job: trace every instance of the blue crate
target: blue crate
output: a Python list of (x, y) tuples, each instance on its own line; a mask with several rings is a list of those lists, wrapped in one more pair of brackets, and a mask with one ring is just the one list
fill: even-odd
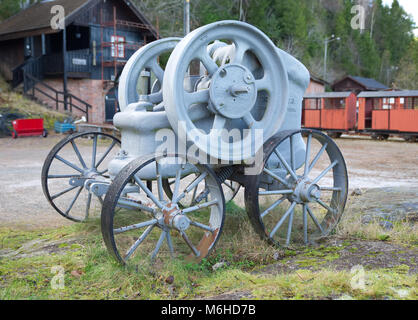
[(72, 131), (76, 131), (76, 128), (74, 124), (70, 123), (63, 123), (56, 121), (55, 121), (54, 125), (54, 129), (56, 133), (65, 133), (72, 130)]

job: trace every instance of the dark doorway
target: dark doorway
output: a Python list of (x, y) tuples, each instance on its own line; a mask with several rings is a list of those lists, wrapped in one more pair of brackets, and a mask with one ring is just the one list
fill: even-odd
[(113, 122), (113, 117), (115, 113), (120, 111), (117, 99), (117, 92), (118, 92), (116, 87), (112, 87), (107, 93), (105, 97), (105, 121), (108, 122)]

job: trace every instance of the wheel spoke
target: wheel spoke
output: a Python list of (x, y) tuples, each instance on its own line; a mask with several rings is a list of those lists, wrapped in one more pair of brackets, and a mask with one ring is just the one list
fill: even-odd
[(71, 174), (73, 175), (69, 174), (71, 175), (48, 175), (47, 179), (54, 179), (69, 178), (74, 178), (81, 177), (81, 175), (77, 175)]
[(118, 202), (117, 206), (125, 208), (133, 210), (132, 209), (132, 208), (139, 209), (143, 211), (149, 212), (153, 214), (155, 213), (155, 210), (152, 208), (141, 204), (136, 201), (134, 201), (130, 199), (126, 199), (121, 198), (117, 200), (119, 201)]
[(203, 224), (196, 221), (190, 220), (190, 224), (194, 226), (210, 232), (213, 233), (214, 231), (214, 229), (209, 226)]
[(271, 91), (271, 87), (269, 79), (265, 76), (261, 79), (254, 80), (256, 85), (257, 91), (266, 91), (270, 92)]
[(77, 188), (77, 186), (73, 186), (71, 187), (70, 187), (61, 192), (58, 193), (53, 196), (51, 196), (52, 201), (53, 200), (72, 190), (75, 190), (73, 189)]
[(206, 69), (207, 70), (209, 75), (213, 75), (218, 69), (218, 65), (214, 62), (208, 53), (206, 49), (206, 46), (203, 46), (203, 48), (199, 55), (197, 56), (203, 64)]
[(291, 190), (275, 190), (271, 191), (259, 191), (259, 195), (276, 195), (287, 194), (291, 194), (295, 191)]
[(333, 167), (338, 164), (338, 161), (335, 161), (330, 165), (322, 172), (321, 173), (318, 177), (313, 180), (312, 184), (315, 184), (319, 182)]
[(294, 209), (293, 209), (290, 214), (289, 219), (288, 225), (288, 229), (286, 241), (286, 246), (289, 246), (290, 242), (291, 236), (292, 227), (293, 223)]
[(95, 133), (93, 140), (93, 146), (92, 159), (92, 163), (91, 167), (94, 168), (96, 167), (95, 163), (96, 163), (97, 144), (97, 136)]
[(126, 253), (125, 258), (126, 260), (130, 258), (130, 257), (133, 253), (138, 247), (145, 239), (153, 229), (156, 226), (154, 225), (156, 224), (148, 226), (148, 227), (144, 232), (136, 241), (130, 248)]
[(87, 169), (87, 167), (84, 161), (74, 140), (71, 140), (71, 144), (79, 160), (81, 165), (82, 165), (84, 169)]
[(197, 187), (197, 186), (202, 180), (206, 178), (207, 174), (207, 172), (204, 172), (193, 181), (188, 186), (178, 197), (172, 200), (172, 202), (176, 203), (186, 196), (186, 194), (190, 192), (193, 188)]
[(306, 148), (305, 161), (304, 173), (304, 177), (306, 177), (309, 171), (309, 164), (310, 152), (311, 144), (312, 134), (309, 134), (307, 140)]
[(318, 153), (312, 161), (309, 167), (308, 173), (310, 172), (315, 165), (316, 163), (319, 159), (327, 147), (328, 145), (328, 143), (324, 143), (324, 144)]
[(115, 234), (118, 234), (132, 230), (139, 229), (147, 226), (154, 225), (159, 221), (157, 219), (153, 219), (148, 221), (147, 221), (132, 225), (118, 228), (113, 230), (114, 235)]
[(295, 135), (292, 135), (290, 138), (290, 156), (291, 168), (294, 172), (296, 168), (295, 163), (294, 145), (294, 139)]
[(151, 259), (153, 261), (157, 255), (166, 236), (167, 232), (163, 230), (162, 231), (160, 237), (152, 254)]
[(290, 167), (289, 165), (279, 152), (275, 148), (274, 152), (281, 162), (285, 167), (286, 169), (296, 182), (298, 179), (298, 178), (295, 173)]
[(291, 188), (287, 181), (284, 179), (280, 177), (268, 169), (266, 168), (264, 168), (263, 171), (267, 174), (271, 176), (273, 178), (277, 180), (284, 185), (289, 188)]
[(112, 143), (105, 152), (96, 164), (95, 168), (97, 168), (103, 161), (113, 148), (116, 144), (118, 142), (114, 141)]
[(236, 44), (235, 45), (235, 49), (233, 63), (240, 64), (242, 64), (244, 57), (245, 54), (248, 50), (248, 46), (242, 43), (238, 43)]
[(156, 173), (157, 185), (159, 201), (164, 201), (164, 193), (162, 183), (161, 166), (156, 159)]
[(189, 213), (195, 211), (200, 210), (200, 209), (212, 206), (219, 203), (217, 199), (211, 201), (202, 203), (188, 208), (186, 208), (182, 210), (183, 214)]
[(89, 192), (87, 201), (86, 205), (85, 220), (88, 218), (90, 209), (91, 202), (92, 196), (93, 195)]
[(260, 217), (263, 218), (270, 212), (284, 201), (287, 198), (284, 196), (278, 200), (274, 203), (261, 214)]
[(327, 210), (329, 211), (333, 214), (335, 214), (335, 210), (333, 209), (320, 199), (316, 199), (316, 203), (317, 202), (323, 207)]
[(341, 192), (342, 190), (342, 188), (338, 187), (320, 187), (320, 190), (323, 191), (334, 191)]
[(308, 229), (307, 212), (307, 207), (305, 203), (303, 206), (303, 220), (304, 236), (304, 240), (305, 244), (308, 244)]
[(83, 186), (81, 186), (72, 200), (69, 207), (65, 213), (67, 216), (68, 214), (71, 210), (74, 204), (78, 198), (83, 188)]
[(184, 164), (183, 163), (179, 169), (178, 169), (176, 173), (176, 177), (174, 181), (169, 184), (175, 183), (174, 187), (174, 191), (172, 196), (172, 200), (177, 198), (177, 197), (179, 190), (181, 177), (181, 173), (184, 168)]
[(157, 60), (158, 59), (154, 59), (150, 64), (148, 67), (150, 68), (157, 78), (161, 84), (163, 83), (164, 73), (164, 71), (159, 64)]
[(186, 106), (188, 107), (191, 105), (201, 103), (208, 103), (209, 99), (209, 89), (204, 89), (202, 90), (196, 91), (191, 93), (185, 92), (184, 93), (184, 98)]
[(136, 182), (140, 187), (155, 204), (161, 209), (165, 209), (165, 208), (162, 204), (154, 195), (142, 181), (135, 175), (133, 177)]
[(269, 236), (271, 237), (269, 238), (273, 238), (273, 237), (277, 231), (281, 226), (287, 217), (291, 212), (293, 212), (294, 207), (296, 206), (296, 202), (292, 202), (291, 206), (288, 209), (285, 214), (284, 214), (276, 225), (271, 232)]
[[(226, 118), (219, 114), (215, 114), (213, 123), (212, 128), (212, 130), (220, 130), (224, 129), (225, 124), (226, 122)], [(218, 132), (215, 134), (219, 134)]]
[(168, 247), (169, 247), (170, 255), (173, 259), (174, 255), (174, 249), (171, 236), (169, 231), (167, 231), (166, 234), (166, 239)]
[(257, 121), (254, 118), (250, 112), (248, 112), (248, 113), (244, 115), (242, 119), (243, 119), (246, 124), (247, 124), (250, 129), (255, 125), (256, 125)]
[(317, 227), (321, 232), (323, 235), (324, 233), (323, 229), (322, 227), (318, 221), (308, 205), (307, 203), (306, 206), (307, 210), (309, 214), (309, 215)]
[(181, 235), (186, 243), (196, 256), (198, 257), (200, 256), (200, 252), (197, 250), (188, 237), (184, 231), (180, 231)]
[(68, 166), (79, 172), (83, 174), (83, 170), (77, 166), (61, 157), (62, 156), (56, 155), (55, 154), (55, 158), (62, 162)]

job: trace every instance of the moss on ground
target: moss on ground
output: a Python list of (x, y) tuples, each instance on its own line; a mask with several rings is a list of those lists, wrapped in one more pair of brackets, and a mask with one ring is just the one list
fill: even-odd
[[(417, 299), (417, 275), (410, 273), (407, 265), (365, 271), (364, 287), (360, 289), (352, 285), (353, 275), (350, 271), (339, 271), (322, 267), (323, 263), (337, 259), (341, 250), (351, 243), (346, 240), (342, 246), (323, 246), (291, 250), (278, 250), (258, 240), (257, 236), (253, 234), (242, 211), (237, 210), (234, 215), (228, 216), (224, 232), (215, 252), (200, 264), (186, 263), (176, 260), (157, 266), (144, 265), (123, 267), (115, 262), (109, 255), (102, 242), (99, 219), (92, 220), (85, 224), (77, 224), (56, 229), (36, 231), (21, 231), (4, 228), (0, 229), (0, 252), (17, 250), (30, 241), (42, 239), (47, 243), (59, 243), (48, 248), (48, 252), (32, 256), (16, 256), (0, 258), (0, 299), (188, 299), (214, 297), (227, 293), (232, 297), (241, 297), (240, 292), (245, 292), (247, 298), (268, 299)], [(294, 259), (296, 268), (293, 272), (275, 274), (255, 273), (253, 271), (277, 261), (272, 257), (279, 252), (285, 264), (286, 259)], [(64, 273), (64, 288), (60, 289), (51, 288), (58, 271), (61, 266)], [(214, 271), (211, 266), (220, 261), (228, 261), (224, 267)], [(76, 242), (64, 241), (76, 238)], [(312, 268), (298, 269), (305, 266)]]

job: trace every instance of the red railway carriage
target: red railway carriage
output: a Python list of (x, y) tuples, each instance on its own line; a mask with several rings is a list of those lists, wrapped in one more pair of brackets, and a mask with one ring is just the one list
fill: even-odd
[(355, 129), (356, 123), (356, 95), (351, 92), (326, 92), (324, 93), (313, 93), (305, 95), (303, 103), (302, 123), (303, 127), (319, 129), (333, 133), (333, 135), (338, 136), (343, 132)]
[(358, 131), (372, 133), (372, 137), (383, 139), (387, 139), (390, 134), (394, 134), (401, 135), (408, 140), (416, 140), (418, 137), (418, 90), (413, 90), (409, 91), (389, 91), (361, 92), (358, 96), (359, 113), (358, 116)]

